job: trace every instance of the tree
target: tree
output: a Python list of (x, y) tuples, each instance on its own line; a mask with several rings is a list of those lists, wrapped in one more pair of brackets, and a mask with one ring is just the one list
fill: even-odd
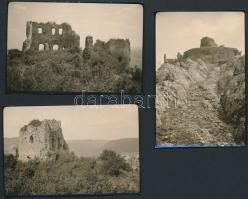
[(130, 171), (131, 169), (130, 165), (127, 163), (126, 163), (125, 159), (120, 156), (120, 155), (113, 151), (109, 150), (104, 150), (100, 156), (99, 158), (102, 162), (102, 172), (108, 175), (115, 176), (119, 176), (122, 172), (123, 171)]

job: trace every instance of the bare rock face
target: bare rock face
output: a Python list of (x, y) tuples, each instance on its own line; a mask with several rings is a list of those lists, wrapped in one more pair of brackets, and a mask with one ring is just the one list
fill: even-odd
[(156, 117), (157, 127), (160, 127), (162, 125), (161, 120), (164, 114), (164, 110), (165, 112), (167, 107), (168, 108), (179, 106), (183, 106), (187, 105), (187, 91), (192, 83), (199, 81), (201, 81), (205, 79), (207, 75), (207, 67), (203, 61), (199, 60), (195, 61), (188, 59), (183, 61), (178, 66), (170, 63), (163, 64), (157, 71), (156, 76)]
[(19, 160), (26, 161), (30, 159), (37, 158), (44, 160), (55, 159), (59, 153), (68, 151), (68, 146), (65, 141), (62, 132), (61, 125), (61, 121), (51, 120), (45, 120), (41, 121), (37, 120), (32, 120), (29, 124), (24, 126), (20, 129), (19, 136), (18, 150), (19, 156)]
[(208, 47), (217, 47), (217, 45), (214, 40), (215, 39), (213, 39), (209, 37), (203, 37), (201, 40), (200, 48), (201, 46), (201, 48)]
[(75, 33), (72, 29), (70, 25), (66, 23), (63, 23), (59, 25), (53, 22), (44, 23), (40, 23), (29, 21), (28, 21), (26, 25), (26, 39), (23, 43), (23, 50), (24, 52), (28, 50), (37, 51), (50, 50), (54, 50), (69, 49), (80, 46), (80, 36)]
[(245, 138), (245, 68), (244, 57), (239, 58), (235, 59), (226, 63), (222, 65), (221, 70), (221, 76), (218, 82), (218, 91), (220, 95), (220, 102), (223, 108), (225, 117), (229, 122), (233, 123), (236, 127), (236, 132), (233, 133), (237, 142), (242, 142)]

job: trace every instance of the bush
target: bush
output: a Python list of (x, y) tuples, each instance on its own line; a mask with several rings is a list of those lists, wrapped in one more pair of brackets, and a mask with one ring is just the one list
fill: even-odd
[(73, 194), (82, 193), (86, 194), (117, 193), (121, 193), (138, 192), (139, 182), (138, 176), (134, 176), (136, 171), (131, 171), (129, 165), (125, 163), (124, 159), (114, 152), (110, 151), (104, 151), (99, 158), (86, 158), (82, 157), (80, 158), (71, 153), (65, 153), (58, 155), (56, 160), (50, 161), (41, 161), (37, 159), (30, 160), (26, 162), (22, 162), (16, 159), (13, 155), (4, 156), (4, 164), (5, 168), (4, 172), (5, 178), (5, 191), (8, 196), (38, 195), (57, 194)]
[(102, 172), (108, 175), (115, 176), (119, 176), (122, 172), (123, 171), (131, 171), (131, 168), (129, 164), (125, 162), (125, 159), (121, 157), (121, 156), (117, 154), (113, 151), (109, 150), (104, 150), (100, 156), (99, 158), (102, 162)]
[[(28, 51), (24, 53), (13, 51), (9, 51), (7, 62), (7, 87), (9, 91), (80, 91), (85, 90), (89, 91), (114, 92), (120, 92), (121, 90), (125, 90), (125, 92), (139, 92), (141, 87), (140, 85), (141, 81), (141, 70), (136, 68), (134, 71), (128, 71), (127, 66), (120, 62), (107, 51), (93, 51), (77, 49), (70, 49), (72, 50), (67, 50), (52, 52), (42, 51), (44, 52), (34, 52)], [(120, 79), (116, 79), (117, 75), (121, 77)]]

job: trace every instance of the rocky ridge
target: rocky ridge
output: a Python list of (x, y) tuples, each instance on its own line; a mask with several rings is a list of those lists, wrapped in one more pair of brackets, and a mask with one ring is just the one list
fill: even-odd
[[(244, 61), (237, 49), (220, 47), (210, 38), (206, 37), (201, 40), (201, 47), (193, 49), (196, 53), (189, 54), (190, 50), (185, 52), (183, 56), (179, 56), (174, 61), (168, 60), (157, 70), (156, 83), (156, 122), (157, 130), (156, 138), (158, 146), (177, 146), (181, 145), (194, 146), (214, 146), (235, 145), (244, 143), (245, 100)], [(221, 52), (220, 56), (216, 56), (215, 52)], [(204, 50), (210, 52), (205, 55)], [(214, 54), (214, 59), (210, 56)]]

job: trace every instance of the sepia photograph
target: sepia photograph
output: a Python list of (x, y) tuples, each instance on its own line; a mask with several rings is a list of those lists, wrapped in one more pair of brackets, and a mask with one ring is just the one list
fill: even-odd
[(158, 12), (156, 15), (156, 148), (171, 147), (200, 147), (243, 146), (246, 140), (245, 131), (245, 122), (246, 118), (245, 109), (245, 16), (244, 12)]
[(35, 196), (51, 195), (94, 194), (134, 194), (140, 192), (139, 134), (139, 129), (138, 106), (134, 105), (94, 105), (90, 106), (38, 106), (16, 107), (4, 107), (4, 186), (6, 196)]
[(123, 90), (126, 93), (140, 93), (142, 84), (143, 9), (142, 5), (138, 4), (90, 3), (66, 3), (44, 2), (10, 2), (8, 7), (7, 54), (7, 92), (79, 92), (83, 91), (92, 92), (99, 92), (118, 93)]

